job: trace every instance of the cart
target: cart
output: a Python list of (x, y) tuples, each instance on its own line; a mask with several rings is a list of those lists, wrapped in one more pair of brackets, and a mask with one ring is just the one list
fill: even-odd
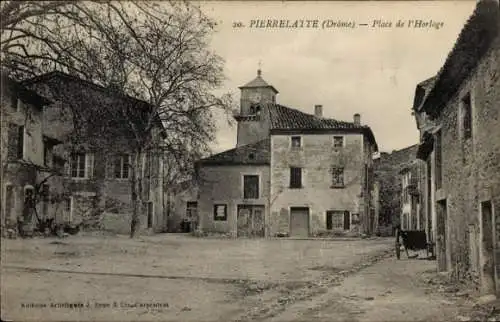
[(421, 230), (404, 230), (396, 229), (396, 240), (395, 247), (397, 259), (399, 260), (401, 255), (401, 247), (402, 245), (408, 258), (410, 258), (408, 251), (409, 250), (417, 251), (422, 250), (426, 250), (427, 259), (429, 257), (429, 253), (431, 253), (431, 256), (434, 257), (434, 243), (428, 241), (427, 236), (425, 231)]

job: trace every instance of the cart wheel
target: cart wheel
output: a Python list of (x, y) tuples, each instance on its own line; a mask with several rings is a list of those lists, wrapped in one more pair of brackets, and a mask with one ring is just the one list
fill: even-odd
[(396, 243), (395, 246), (396, 250), (395, 248), (396, 252), (396, 256), (399, 261), (400, 257), (400, 245), (397, 241)]

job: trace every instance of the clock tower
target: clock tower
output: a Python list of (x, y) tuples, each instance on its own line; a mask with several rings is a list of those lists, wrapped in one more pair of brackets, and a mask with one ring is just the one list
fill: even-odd
[(269, 136), (269, 126), (268, 105), (276, 103), (276, 96), (278, 92), (273, 86), (268, 84), (262, 77), (262, 71), (258, 69), (256, 78), (244, 85), (239, 87), (241, 92), (240, 107), (239, 113), (236, 113), (234, 117), (238, 123), (237, 146), (247, 145), (264, 139)]

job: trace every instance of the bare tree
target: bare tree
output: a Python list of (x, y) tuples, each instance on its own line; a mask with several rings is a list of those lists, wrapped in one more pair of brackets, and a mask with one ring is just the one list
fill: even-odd
[[(37, 11), (37, 5), (30, 2), (30, 10), (24, 9), (24, 16), (15, 4), (2, 4), (2, 12), (18, 12), (18, 18), (2, 23), (2, 64), (19, 77), (59, 69), (106, 87), (114, 95), (132, 96), (148, 104), (141, 108), (131, 105), (113, 106), (113, 111), (123, 121), (122, 125), (131, 135), (129, 142), (133, 155), (130, 167), (132, 208), (131, 237), (135, 235), (141, 213), (144, 186), (142, 172), (147, 153), (166, 155), (179, 161), (179, 170), (186, 158), (177, 156), (187, 153), (192, 156), (206, 153), (210, 142), (214, 140), (215, 128), (213, 108), (231, 111), (232, 100), (229, 95), (217, 95), (213, 92), (223, 84), (223, 60), (209, 49), (210, 37), (217, 24), (193, 4), (185, 2), (143, 2), (139, 1), (121, 2), (104, 1), (100, 2), (66, 2), (59, 5), (48, 3)], [(162, 134), (154, 132), (160, 123), (165, 129)], [(158, 135), (163, 135), (163, 144), (156, 144)], [(97, 112), (89, 108), (87, 114)], [(110, 136), (100, 132), (101, 138)]]

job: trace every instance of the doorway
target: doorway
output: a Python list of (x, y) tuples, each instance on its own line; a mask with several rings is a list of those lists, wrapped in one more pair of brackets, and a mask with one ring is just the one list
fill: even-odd
[(152, 228), (153, 226), (153, 214), (154, 216), (153, 207), (153, 202), (150, 202), (150, 201), (146, 203), (147, 207), (147, 228)]
[(481, 262), (480, 273), (481, 279), (481, 293), (485, 295), (488, 294), (495, 294), (496, 289), (495, 282), (495, 256), (494, 229), (493, 210), (491, 201), (485, 201), (481, 203)]
[(438, 271), (447, 271), (447, 254), (446, 250), (447, 246), (447, 227), (446, 229), (447, 221), (447, 203), (446, 199), (437, 202), (437, 223), (436, 221), (437, 227), (437, 239), (436, 243), (437, 253)]
[(292, 207), (290, 210), (290, 236), (297, 237), (309, 237), (309, 208), (305, 207)]
[(265, 207), (262, 205), (238, 205), (237, 224), (237, 237), (264, 237), (264, 213)]
[(5, 202), (3, 211), (2, 226), (4, 225), (8, 228), (13, 228), (14, 223), (16, 222), (13, 214), (15, 213), (15, 203), (14, 188), (12, 185), (8, 184), (5, 188)]

